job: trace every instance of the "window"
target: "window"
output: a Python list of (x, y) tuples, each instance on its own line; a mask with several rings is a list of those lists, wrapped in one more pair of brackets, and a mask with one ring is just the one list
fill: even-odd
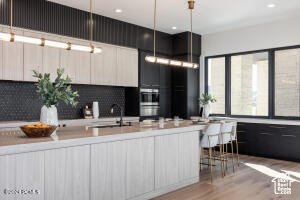
[(283, 50), (275, 51), (275, 116), (298, 117), (300, 116), (300, 48), (296, 49)]
[(264, 116), (268, 116), (268, 110), (269, 106), (268, 101), (269, 92), (268, 79), (269, 70), (268, 63), (268, 52), (264, 52), (260, 53), (248, 54), (243, 55), (231, 56), (231, 115), (241, 115)]
[(208, 83), (207, 81), (208, 87), (208, 93), (212, 95), (213, 97), (217, 99), (216, 103), (211, 104), (211, 113), (216, 114), (225, 114), (225, 57), (221, 57), (217, 58), (209, 58), (207, 63), (208, 65), (207, 71), (208, 69)]

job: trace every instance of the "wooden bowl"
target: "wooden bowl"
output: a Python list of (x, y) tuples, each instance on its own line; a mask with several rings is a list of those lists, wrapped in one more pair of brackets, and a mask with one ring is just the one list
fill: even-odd
[(48, 137), (56, 130), (57, 126), (41, 127), (33, 127), (21, 126), (20, 129), (29, 137)]

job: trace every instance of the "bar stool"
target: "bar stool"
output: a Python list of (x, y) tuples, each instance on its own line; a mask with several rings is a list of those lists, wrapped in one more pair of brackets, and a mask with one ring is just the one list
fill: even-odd
[[(202, 165), (208, 165), (210, 168), (210, 174), (211, 184), (213, 180), (212, 173), (212, 167), (215, 167), (216, 165), (212, 163), (212, 159), (213, 157), (212, 153), (212, 149), (217, 146), (220, 142), (220, 132), (221, 124), (210, 124), (204, 131), (200, 140), (200, 151), (201, 149), (200, 158), (200, 170), (202, 169)], [(208, 154), (206, 155), (208, 159), (209, 162), (207, 163), (203, 163), (204, 157), (204, 149), (208, 149)], [(223, 165), (221, 157), (220, 158), (220, 163), (222, 174), (222, 178), (223, 176)]]
[(233, 173), (234, 171), (234, 163), (233, 146), (233, 142), (232, 131), (234, 126), (234, 122), (224, 122), (226, 123), (222, 123), (220, 129), (220, 139), (221, 137), (219, 144), (222, 148), (220, 148), (220, 152), (222, 161), (224, 162), (226, 167), (225, 168), (226, 170), (224, 170), (224, 175), (226, 175), (227, 168), (228, 158), (229, 153), (228, 152), (228, 144), (232, 145), (231, 146), (231, 153), (232, 161)]

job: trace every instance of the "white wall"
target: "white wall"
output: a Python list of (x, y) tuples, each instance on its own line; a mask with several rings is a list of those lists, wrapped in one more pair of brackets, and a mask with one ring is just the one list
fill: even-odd
[(228, 31), (204, 35), (202, 37), (202, 54), (200, 58), (200, 94), (204, 92), (204, 58), (207, 56), (219, 55), (223, 54), (243, 52), (248, 51), (264, 49), (287, 46), (300, 45), (300, 16), (294, 18), (288, 19), (257, 25), (242, 28)]

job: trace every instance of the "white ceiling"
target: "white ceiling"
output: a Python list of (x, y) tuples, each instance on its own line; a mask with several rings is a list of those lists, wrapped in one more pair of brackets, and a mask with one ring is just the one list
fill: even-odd
[[(300, 0), (196, 0), (196, 4), (193, 13), (193, 32), (200, 34), (206, 34), (228, 30), (247, 26), (269, 22), (300, 15)], [(93, 12), (97, 14), (113, 18), (138, 25), (150, 28), (153, 28), (153, 10), (154, 0), (93, 0)], [(171, 34), (190, 30), (189, 13), (187, 6), (187, 0), (157, 0), (157, 29)], [(50, 1), (76, 8), (87, 11), (89, 11), (89, 0), (50, 0)], [(273, 3), (277, 6), (271, 9), (266, 6), (271, 3)], [(122, 9), (123, 13), (115, 13), (116, 8)], [(177, 27), (177, 30), (172, 30), (173, 25)]]

